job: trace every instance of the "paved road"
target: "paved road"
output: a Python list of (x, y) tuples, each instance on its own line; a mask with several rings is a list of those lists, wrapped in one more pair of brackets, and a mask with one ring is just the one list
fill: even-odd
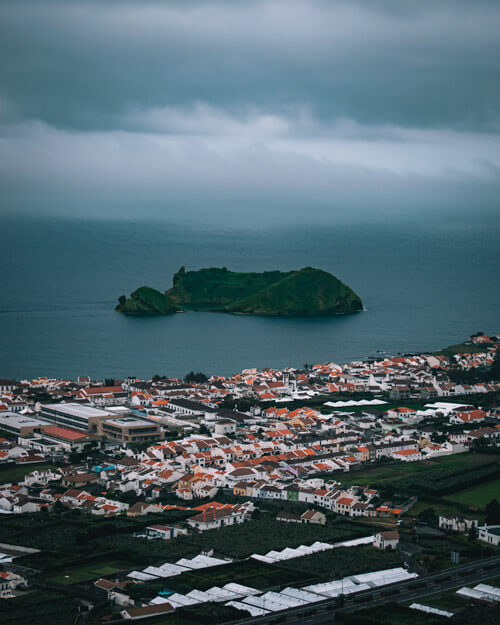
[(335, 614), (343, 612), (351, 612), (362, 609), (378, 607), (389, 602), (402, 603), (468, 585), (473, 585), (492, 578), (500, 576), (500, 555), (495, 557), (463, 565), (434, 574), (408, 581), (402, 582), (355, 594), (346, 598), (343, 607), (337, 607), (336, 599), (328, 599), (322, 602), (258, 617), (252, 617), (233, 622), (234, 625), (265, 625), (283, 623), (290, 625), (319, 625), (334, 622)]

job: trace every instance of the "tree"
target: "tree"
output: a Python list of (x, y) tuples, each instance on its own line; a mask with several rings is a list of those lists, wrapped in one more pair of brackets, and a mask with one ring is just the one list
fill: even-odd
[(97, 440), (94, 440), (84, 444), (83, 449), (85, 453), (89, 454), (93, 451), (98, 447), (99, 443)]
[(66, 510), (66, 509), (62, 502), (58, 499), (57, 499), (54, 504), (54, 506), (53, 510), (56, 514), (60, 514), (62, 512)]
[(500, 351), (497, 351), (495, 358), (490, 371), (492, 380), (499, 381), (500, 381)]
[(252, 405), (252, 401), (248, 398), (241, 398), (239, 399), (238, 399), (236, 407), (239, 411), (246, 412), (250, 409)]
[(479, 438), (477, 438), (472, 442), (471, 447), (472, 450), (480, 450), (486, 448), (490, 446), (490, 441), (487, 439), (483, 437)]
[(434, 509), (431, 507), (424, 510), (418, 514), (418, 517), (420, 521), (429, 523), (433, 523), (435, 522), (437, 517), (436, 517)]
[(134, 452), (139, 452), (146, 451), (153, 443), (150, 441), (144, 441), (140, 442), (129, 443), (128, 448)]
[(68, 457), (70, 464), (77, 464), (77, 463), (82, 461), (84, 454), (78, 452), (73, 450), (74, 451), (71, 451)]
[(448, 440), (446, 434), (438, 434), (440, 435), (436, 435), (433, 437), (433, 441), (440, 444), (444, 443)]
[(190, 382), (199, 383), (204, 383), (208, 381), (208, 378), (204, 373), (200, 372), (194, 373), (196, 372), (190, 371), (184, 378), (185, 382), (187, 382), (192, 383)]
[(115, 379), (113, 378), (106, 378), (104, 384), (107, 387), (114, 386), (115, 384)]
[(486, 521), (487, 525), (500, 525), (500, 505), (497, 500), (498, 499), (493, 499), (487, 504), (485, 508), (486, 516)]
[(235, 400), (233, 396), (231, 395), (226, 395), (223, 399), (221, 406), (223, 408), (232, 409), (230, 410), (234, 409), (235, 405)]

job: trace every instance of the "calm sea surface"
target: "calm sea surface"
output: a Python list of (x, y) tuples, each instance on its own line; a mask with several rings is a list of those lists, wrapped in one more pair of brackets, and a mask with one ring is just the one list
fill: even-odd
[[(0, 229), (0, 377), (66, 376), (90, 375), (94, 377), (134, 375), (146, 378), (156, 373), (177, 377), (191, 370), (227, 374), (249, 367), (281, 366), (332, 361), (340, 363), (375, 355), (378, 349), (392, 353), (431, 350), (458, 342), (474, 331), (500, 332), (500, 307), (498, 231), (477, 225), (472, 228), (450, 227), (444, 223), (277, 228), (264, 232), (215, 229), (147, 222), (1, 218)], [(326, 319), (278, 319), (191, 312), (159, 318), (128, 318), (113, 311), (117, 297), (145, 284), (164, 290), (170, 287), (173, 273), (183, 264), (188, 269), (222, 265), (234, 270), (297, 269), (308, 265), (328, 270), (352, 287), (361, 297), (367, 310), (359, 314)]]

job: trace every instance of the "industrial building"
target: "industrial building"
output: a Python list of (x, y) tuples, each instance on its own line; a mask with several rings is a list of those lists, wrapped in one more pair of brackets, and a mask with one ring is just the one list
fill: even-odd
[(153, 442), (163, 440), (163, 432), (160, 424), (141, 418), (133, 416), (125, 416), (127, 417), (110, 418), (97, 421), (97, 434), (121, 443), (126, 445), (130, 443)]
[(0, 430), (3, 430), (21, 437), (28, 436), (41, 431), (42, 427), (50, 425), (48, 421), (38, 418), (11, 412), (0, 412)]
[(97, 429), (97, 424), (100, 420), (108, 418), (113, 418), (113, 414), (107, 411), (86, 404), (74, 403), (59, 403), (57, 404), (45, 404), (41, 406), (41, 415), (46, 419), (58, 425), (90, 432), (95, 432)]

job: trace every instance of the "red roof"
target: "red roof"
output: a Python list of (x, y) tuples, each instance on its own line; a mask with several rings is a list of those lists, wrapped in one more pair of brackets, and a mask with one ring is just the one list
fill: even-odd
[(214, 501), (212, 501), (193, 508), (193, 510), (196, 510), (204, 512), (208, 510), (217, 509), (224, 507), (224, 504)]
[(44, 433), (51, 435), (68, 440), (72, 440), (73, 441), (84, 438), (88, 438), (89, 434), (76, 430), (68, 428), (57, 426), (50, 426), (44, 429)]
[(415, 450), (411, 449), (406, 449), (402, 450), (394, 452), (395, 454), (404, 455), (411, 455), (418, 454), (419, 452)]
[(88, 395), (92, 395), (110, 393), (123, 392), (122, 386), (114, 386), (102, 387), (88, 387), (82, 390)]
[(343, 505), (350, 506), (353, 501), (353, 499), (351, 498), (343, 497), (339, 499), (338, 498), (337, 503)]

